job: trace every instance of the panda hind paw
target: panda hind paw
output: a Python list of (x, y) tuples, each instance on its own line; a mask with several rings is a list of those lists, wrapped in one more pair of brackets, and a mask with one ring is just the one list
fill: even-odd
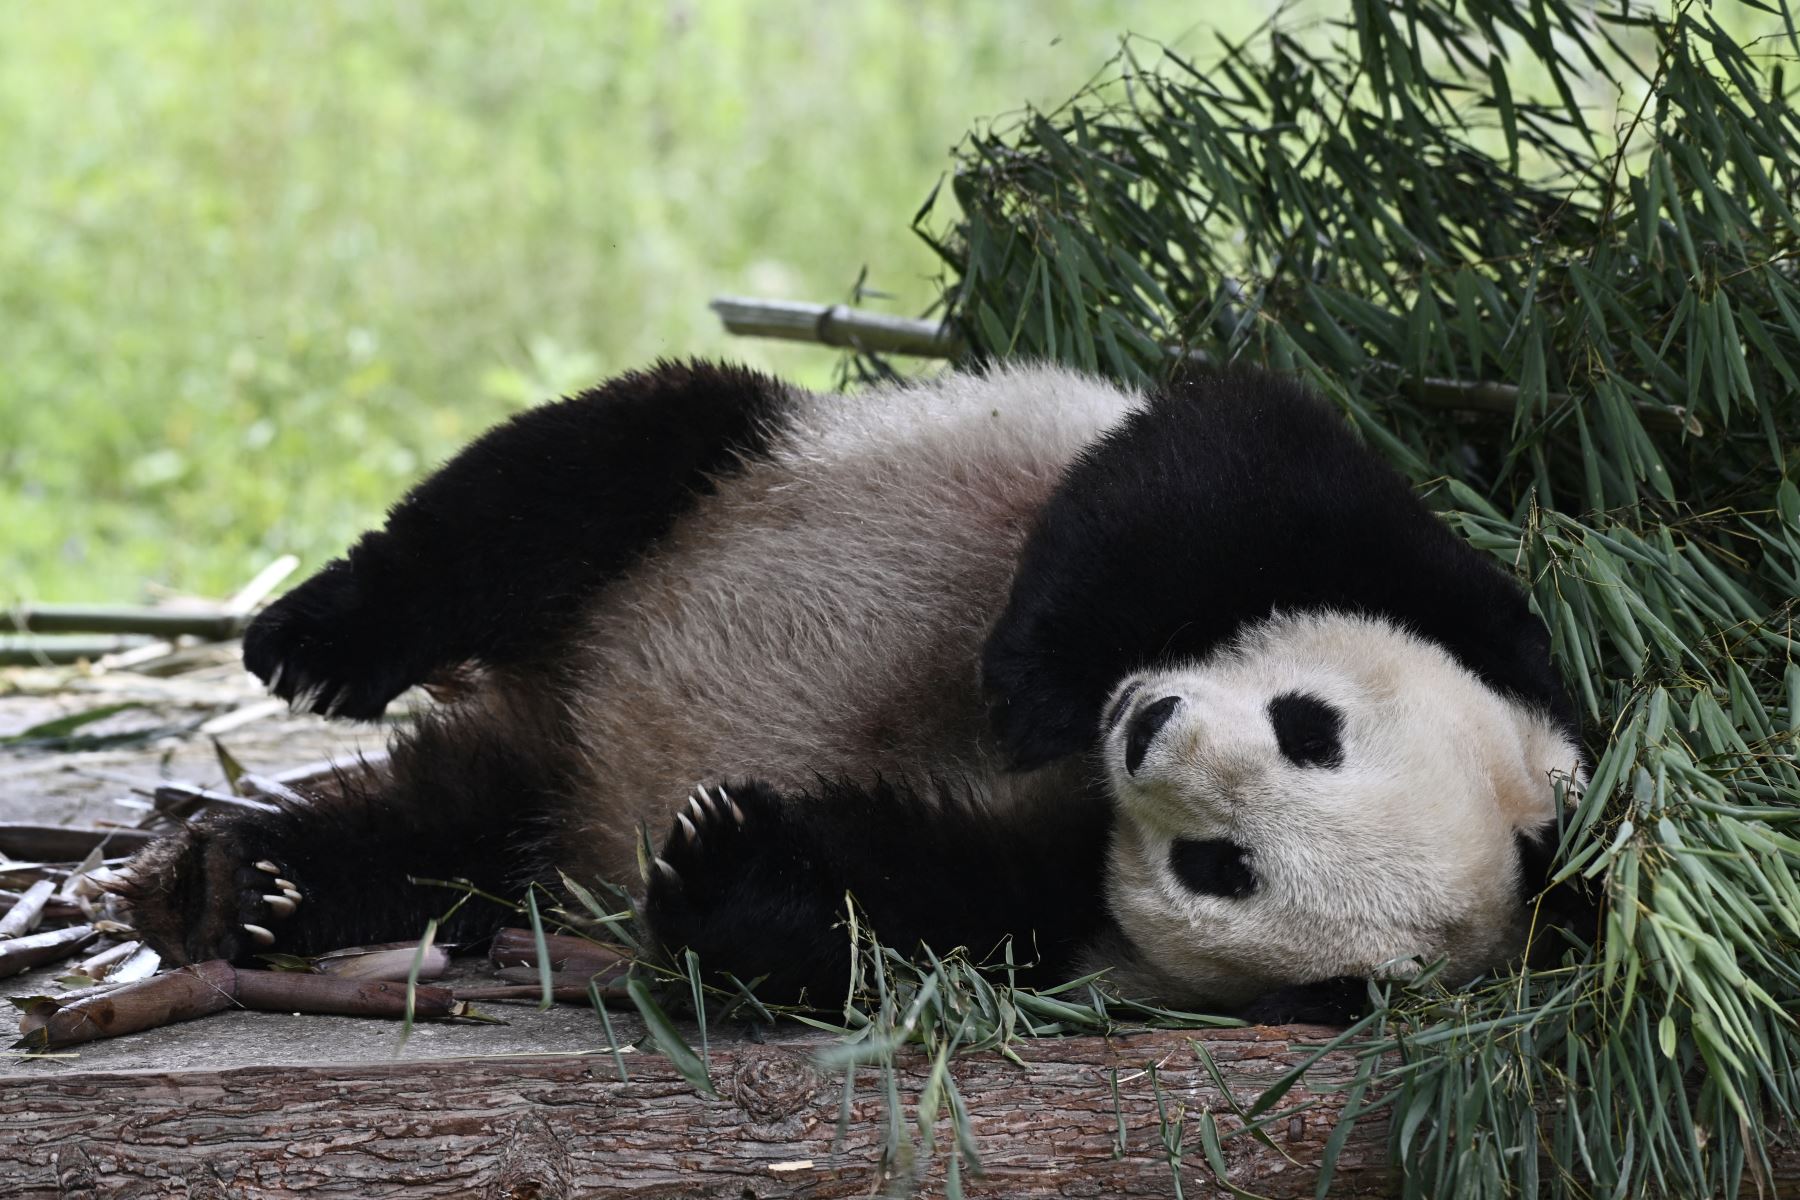
[(305, 895), (276, 860), (259, 856), (232, 826), (200, 824), (150, 845), (128, 864), (116, 889), (126, 902), (138, 935), (171, 962), (192, 962), (220, 959), (240, 962), (277, 947), (284, 926), (304, 904)]
[(372, 720), (381, 716), (389, 702), (429, 672), (407, 660), (406, 646), (380, 618), (348, 565), (340, 561), (320, 572), (265, 609), (246, 630), (243, 643), (244, 666), (296, 709), (342, 718)]

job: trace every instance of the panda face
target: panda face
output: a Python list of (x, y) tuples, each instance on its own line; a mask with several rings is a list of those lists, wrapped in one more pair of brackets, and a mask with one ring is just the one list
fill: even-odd
[(1396, 974), (1446, 955), (1455, 974), (1474, 975), (1515, 951), (1523, 929), (1515, 833), (1537, 829), (1554, 816), (1553, 774), (1574, 775), (1579, 753), (1545, 718), (1485, 687), (1439, 647), (1376, 618), (1309, 612), (1266, 620), (1202, 661), (1129, 676), (1104, 708), (1100, 755), (1117, 811), (1109, 877), (1109, 904), (1155, 988), (1174, 995), (1236, 1002), (1273, 987), (1342, 975)]

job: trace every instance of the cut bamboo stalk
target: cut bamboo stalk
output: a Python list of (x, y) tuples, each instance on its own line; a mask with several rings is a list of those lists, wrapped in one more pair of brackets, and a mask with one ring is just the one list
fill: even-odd
[(84, 661), (95, 662), (109, 655), (119, 654), (150, 644), (152, 640), (139, 636), (113, 636), (109, 637), (24, 634), (0, 635), (0, 666), (66, 665)]
[(935, 358), (954, 357), (962, 348), (954, 329), (937, 322), (865, 312), (848, 306), (719, 296), (709, 304), (731, 334), (815, 343), (871, 352)]
[[(59, 900), (52, 897), (44, 904), (40, 919), (61, 920), (73, 919), (82, 916), (81, 909), (75, 904)], [(30, 892), (29, 887), (22, 891), (0, 888), (0, 906), (14, 906)], [(47, 884), (53, 893), (55, 886), (55, 881), (44, 879), (32, 884), (41, 883)]]
[(75, 969), (76, 974), (85, 975), (96, 981), (104, 980), (113, 969), (138, 952), (142, 947), (141, 942), (133, 940), (116, 944), (85, 959)]
[(186, 783), (171, 783), (158, 786), (153, 793), (153, 811), (143, 823), (159, 818), (183, 820), (200, 811), (216, 807), (265, 812), (279, 811), (279, 806), (249, 797), (242, 797)]
[(320, 973), (341, 979), (403, 981), (413, 977), (414, 965), (417, 962), (417, 980), (428, 980), (440, 977), (449, 969), (450, 956), (448, 947), (432, 945), (421, 956), (417, 942), (398, 942), (339, 949), (313, 957), (313, 966)]
[[(22, 1037), (14, 1048), (42, 1051), (204, 1017), (231, 1007), (268, 1011), (398, 1018), (407, 1014), (408, 989), (403, 983), (338, 979), (324, 975), (239, 969), (221, 960), (212, 960), (85, 996), (71, 1004), (45, 996), (28, 1005), (19, 1026)], [(412, 1015), (421, 1020), (471, 1015), (467, 1004), (443, 987), (421, 986), (412, 989)]]
[(40, 604), (0, 611), (0, 629), (17, 633), (99, 633), (148, 635), (164, 639), (185, 635), (211, 640), (226, 640), (240, 635), (247, 621), (245, 614), (221, 609), (175, 609), (154, 607), (63, 604)]
[(308, 763), (275, 773), (269, 778), (294, 789), (334, 779), (338, 774), (359, 774), (384, 767), (388, 759), (388, 751), (379, 750)]
[(128, 855), (154, 841), (155, 835), (141, 830), (119, 827), (95, 829), (16, 822), (0, 822), (0, 853), (12, 858), (56, 862), (77, 862), (97, 848), (103, 848), (113, 856)]
[[(965, 348), (952, 327), (940, 322), (870, 313), (847, 306), (720, 296), (709, 304), (730, 334), (806, 342), (877, 353), (897, 353), (916, 357), (954, 358)], [(1521, 393), (1516, 386), (1490, 382), (1428, 378), (1404, 383), (1408, 396), (1421, 405), (1451, 410), (1511, 414), (1517, 409)], [(1698, 422), (1683, 409), (1638, 402), (1637, 411), (1645, 426), (1665, 431), (1686, 428), (1693, 437), (1703, 434)], [(1211, 357), (1195, 350), (1185, 354), (1194, 363), (1209, 364)], [(1548, 398), (1553, 405), (1567, 401), (1567, 395), (1553, 394)]]
[[(541, 982), (518, 982), (453, 987), (455, 997), (466, 1002), (505, 1001), (541, 1001), (543, 993)], [(552, 973), (551, 996), (554, 1002), (585, 1005), (591, 1003), (590, 980), (585, 976), (572, 976), (567, 973)], [(599, 989), (603, 999), (626, 996), (622, 986), (615, 984), (601, 984)], [(500, 974), (504, 975), (521, 969), (515, 968)]]
[(100, 935), (92, 925), (77, 925), (47, 932), (37, 933), (0, 941), (0, 978), (19, 974), (26, 970), (71, 956), (83, 949)]
[(223, 603), (224, 613), (242, 617), (262, 603), (299, 565), (299, 558), (291, 554), (284, 554), (270, 563), (260, 571), (236, 593)]
[[(619, 970), (630, 965), (632, 958), (628, 952), (571, 935), (545, 935), (544, 941), (552, 970), (591, 975), (597, 972)], [(498, 968), (519, 967), (537, 968), (538, 960), (535, 937), (531, 929), (505, 928), (495, 934), (490, 946), (490, 959)]]
[(42, 919), (45, 908), (57, 887), (51, 880), (38, 880), (20, 895), (0, 921), (0, 939), (17, 937), (30, 933)]

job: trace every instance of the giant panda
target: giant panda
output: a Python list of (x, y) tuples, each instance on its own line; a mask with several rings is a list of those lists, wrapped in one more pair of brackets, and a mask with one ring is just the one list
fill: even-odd
[[(151, 846), (131, 865), (126, 886), (140, 934), (172, 960), (235, 959), (415, 936), (458, 895), (414, 880), (466, 880), (488, 896), (604, 878), (629, 890), (657, 941), (782, 999), (841, 999), (850, 967), (849, 904), (888, 946), (1006, 954), (1036, 983), (1104, 969), (1124, 992), (1165, 1003), (1286, 1018), (1353, 1005), (1366, 980), (1441, 960), (1462, 981), (1519, 953), (1556, 839), (1558, 798), (1583, 770), (1576, 726), (1540, 621), (1509, 574), (1453, 534), (1329, 407), (1291, 382), (1255, 373), (1188, 374), (1142, 392), (1053, 366), (999, 366), (847, 395), (819, 395), (742, 368), (669, 362), (516, 416), (478, 439), (394, 506), (384, 525), (259, 615), (243, 640), (246, 666), (299, 708), (366, 721), (421, 683), (442, 701), (394, 733), (388, 762), (275, 812), (212, 818)], [(440, 936), (474, 940), (506, 916), (478, 896), (457, 908)]]

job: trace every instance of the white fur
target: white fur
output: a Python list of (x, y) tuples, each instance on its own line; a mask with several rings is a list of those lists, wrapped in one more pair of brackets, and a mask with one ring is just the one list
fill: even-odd
[[(799, 395), (767, 453), (725, 478), (632, 571), (603, 592), (586, 626), (579, 708), (570, 715), (587, 763), (558, 842), (594, 848), (592, 861), (562, 865), (636, 886), (638, 825), (657, 843), (698, 784), (754, 777), (791, 790), (812, 787), (816, 771), (854, 780), (956, 778), (981, 801), (1029, 814), (1034, 799), (1087, 786), (1091, 764), (1071, 760), (1022, 776), (1005, 772), (991, 738), (978, 673), (981, 646), (1005, 602), (1025, 534), (1076, 455), (1140, 404), (1138, 396), (1060, 369), (1028, 368), (942, 378), (854, 397)], [(1471, 974), (1517, 948), (1514, 833), (1551, 815), (1549, 772), (1573, 770), (1577, 754), (1548, 722), (1495, 695), (1433, 644), (1371, 619), (1315, 613), (1263, 622), (1202, 663), (1144, 675), (1140, 702), (1179, 692), (1185, 699), (1135, 778), (1122, 770), (1123, 721), (1102, 754), (1121, 815), (1111, 850), (1110, 903), (1142, 962), (1129, 983), (1143, 991), (1232, 1002), (1284, 983), (1375, 971), (1394, 958), (1448, 956)], [(1292, 767), (1277, 753), (1266, 704), (1284, 689), (1316, 694), (1344, 711), (1346, 763), (1337, 770)], [(1167, 855), (1173, 838), (1228, 837), (1247, 848), (1261, 886), (1244, 900), (1194, 895), (1170, 874)]]
[[(1309, 612), (1262, 622), (1202, 662), (1127, 678), (1120, 690), (1140, 683), (1133, 709), (1171, 694), (1182, 698), (1133, 776), (1123, 766), (1129, 715), (1109, 734), (1103, 756), (1120, 815), (1111, 852), (1110, 903), (1128, 938), (1145, 952), (1159, 990), (1237, 1001), (1290, 982), (1299, 963), (1312, 979), (1404, 971), (1403, 960), (1449, 958), (1449, 972), (1467, 978), (1516, 951), (1520, 905), (1513, 834), (1541, 826), (1554, 815), (1553, 774), (1574, 775), (1579, 753), (1545, 718), (1491, 691), (1438, 646), (1377, 619)], [(1335, 768), (1295, 765), (1279, 754), (1268, 702), (1287, 691), (1316, 696), (1343, 713), (1343, 762)], [(1193, 893), (1169, 869), (1174, 839), (1229, 839), (1246, 850), (1258, 887), (1241, 899)]]
[(622, 883), (635, 883), (635, 826), (642, 821), (657, 840), (696, 783), (754, 776), (791, 789), (811, 786), (817, 771), (853, 779), (959, 777), (992, 803), (1007, 803), (1042, 786), (1067, 786), (1069, 766), (1022, 777), (1003, 774), (989, 738), (977, 671), (981, 645), (1004, 604), (1017, 557), (1031, 523), (1076, 454), (1140, 403), (1138, 396), (1084, 376), (1047, 366), (955, 375), (856, 396), (802, 396), (768, 456), (719, 481), (718, 493), (681, 520), (640, 567), (604, 593), (588, 625), (583, 707), (575, 715), (601, 804), (570, 807), (587, 832), (567, 842), (598, 846), (597, 870)]

